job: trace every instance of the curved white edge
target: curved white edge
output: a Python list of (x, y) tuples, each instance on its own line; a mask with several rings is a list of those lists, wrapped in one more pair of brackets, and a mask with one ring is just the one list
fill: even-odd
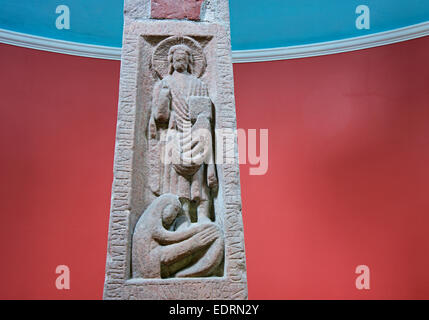
[(346, 52), (364, 49), (386, 45), (423, 37), (429, 35), (429, 22), (422, 23), (387, 31), (356, 37), (326, 42), (294, 46), (265, 49), (251, 50), (244, 50), (236, 51), (232, 53), (234, 63), (257, 62), (283, 60), (319, 56)]
[(40, 50), (65, 54), (94, 58), (114, 60), (120, 60), (121, 56), (121, 48), (73, 42), (48, 38), (11, 31), (10, 30), (0, 29), (0, 43), (8, 44), (23, 47)]
[[(247, 50), (238, 50), (232, 52), (233, 63), (259, 62), (292, 59), (310, 57), (346, 52), (386, 45), (422, 37), (429, 35), (429, 21), (413, 25), (388, 31), (350, 38), (326, 42), (294, 46), (265, 49)], [(96, 45), (59, 40), (26, 34), (0, 29), (0, 42), (23, 47), (65, 54), (94, 58), (114, 60), (120, 60), (121, 56), (121, 48)]]

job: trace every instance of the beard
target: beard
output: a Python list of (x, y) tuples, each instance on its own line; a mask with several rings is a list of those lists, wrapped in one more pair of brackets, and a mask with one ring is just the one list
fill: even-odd
[(183, 71), (187, 70), (187, 65), (185, 63), (179, 62), (175, 62), (174, 65), (173, 64), (175, 70), (179, 72), (183, 72)]

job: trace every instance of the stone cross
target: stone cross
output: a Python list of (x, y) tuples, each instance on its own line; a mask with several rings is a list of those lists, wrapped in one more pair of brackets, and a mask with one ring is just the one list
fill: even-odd
[(104, 299), (247, 299), (247, 286), (236, 131), (236, 122), (231, 54), (228, 0), (125, 0), (124, 13), (124, 29), (112, 196), (104, 293)]

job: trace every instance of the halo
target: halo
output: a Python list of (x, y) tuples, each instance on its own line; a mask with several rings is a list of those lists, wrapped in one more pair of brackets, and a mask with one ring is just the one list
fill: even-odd
[(192, 51), (193, 56), (194, 60), (193, 73), (196, 77), (200, 77), (204, 74), (207, 64), (205, 56), (202, 48), (200, 44), (195, 40), (189, 37), (183, 36), (172, 36), (166, 39), (165, 39), (159, 43), (156, 47), (152, 56), (152, 67), (158, 76), (162, 79), (169, 73), (169, 69), (168, 54), (170, 48), (175, 45), (182, 44), (187, 45)]

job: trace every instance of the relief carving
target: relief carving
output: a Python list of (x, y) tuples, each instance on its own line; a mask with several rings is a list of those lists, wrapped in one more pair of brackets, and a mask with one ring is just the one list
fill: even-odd
[[(228, 0), (124, 0), (124, 27), (114, 167), (104, 290), (103, 299), (247, 299), (247, 279), (243, 229), (237, 140), (235, 136), (236, 120)], [(197, 10), (180, 7), (185, 2), (194, 5)], [(178, 5), (185, 15), (176, 16)], [(154, 3), (163, 4), (155, 9)], [(156, 10), (160, 16), (153, 15)]]
[(223, 231), (219, 226), (212, 200), (217, 196), (218, 180), (214, 160), (215, 152), (214, 133), (214, 104), (210, 98), (207, 84), (200, 79), (206, 68), (206, 59), (202, 48), (197, 41), (189, 37), (172, 36), (160, 42), (154, 50), (151, 65), (158, 78), (153, 90), (151, 111), (147, 132), (150, 173), (149, 180), (149, 188), (156, 198), (140, 217), (134, 230), (132, 245), (132, 270), (134, 278), (204, 277), (223, 275), (224, 246)]

